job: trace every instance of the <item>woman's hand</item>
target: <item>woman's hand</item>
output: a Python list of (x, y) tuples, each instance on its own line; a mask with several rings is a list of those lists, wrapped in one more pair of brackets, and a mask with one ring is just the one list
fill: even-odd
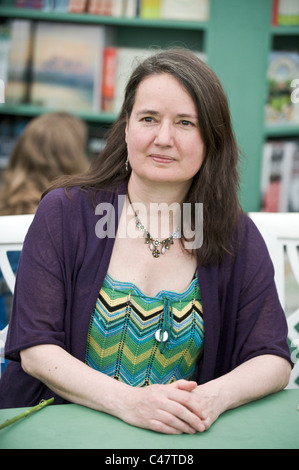
[(133, 388), (129, 388), (123, 402), (123, 407), (117, 415), (129, 424), (162, 433), (173, 434), (178, 434), (185, 433), (192, 434), (198, 431), (201, 432), (205, 430), (210, 426), (211, 422), (205, 410), (205, 404), (202, 400), (200, 394), (190, 393), (198, 388), (197, 383), (184, 380), (180, 380), (171, 384), (165, 385), (152, 385), (141, 388), (137, 387)]

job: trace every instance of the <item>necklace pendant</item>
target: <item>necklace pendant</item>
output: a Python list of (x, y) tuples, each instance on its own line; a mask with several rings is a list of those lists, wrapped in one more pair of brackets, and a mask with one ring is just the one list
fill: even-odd
[(162, 335), (162, 330), (160, 329), (156, 331), (155, 335), (155, 339), (159, 342), (166, 342), (168, 339), (168, 335), (167, 331), (164, 331), (163, 334), (163, 338)]
[(153, 249), (152, 253), (153, 257), (158, 258), (160, 254), (160, 251), (156, 248), (154, 249)]

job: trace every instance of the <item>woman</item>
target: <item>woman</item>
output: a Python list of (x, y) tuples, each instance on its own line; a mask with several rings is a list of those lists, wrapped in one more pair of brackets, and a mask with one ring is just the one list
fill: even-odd
[[(110, 133), (106, 148), (84, 177), (65, 180), (43, 198), (27, 237), (20, 261), (13, 314), (5, 354), (12, 359), (1, 380), (1, 407), (24, 406), (55, 395), (57, 404), (69, 401), (112, 414), (133, 425), (171, 434), (203, 432), (226, 410), (282, 389), (287, 385), (291, 367), (286, 337), (287, 327), (274, 284), (272, 264), (262, 238), (253, 224), (240, 210), (237, 197), (238, 179), (237, 171), (238, 153), (232, 131), (226, 98), (218, 80), (210, 69), (190, 52), (170, 49), (150, 58), (139, 65), (129, 80), (121, 113)], [(202, 243), (191, 243), (193, 233), (203, 230)], [(186, 225), (183, 208), (192, 206), (191, 220)], [(203, 226), (196, 210), (198, 202), (203, 204)]]
[(0, 215), (30, 214), (35, 212), (42, 194), (54, 179), (62, 175), (72, 175), (84, 172), (88, 169), (89, 165), (86, 153), (87, 145), (87, 128), (84, 122), (75, 116), (62, 112), (54, 112), (42, 115), (31, 120), (22, 133), (10, 157), (8, 167), (4, 172), (0, 188)]

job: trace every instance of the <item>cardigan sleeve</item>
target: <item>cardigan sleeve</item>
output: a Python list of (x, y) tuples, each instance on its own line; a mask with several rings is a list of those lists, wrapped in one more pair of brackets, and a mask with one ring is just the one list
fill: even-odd
[(236, 274), (238, 275), (240, 284), (238, 286), (239, 290), (234, 345), (235, 366), (253, 357), (264, 354), (269, 354), (281, 356), (291, 362), (289, 349), (287, 341), (287, 324), (285, 314), (280, 303), (274, 279), (274, 268), (264, 241), (254, 223), (247, 217), (245, 221), (245, 231), (240, 248), (242, 252), (241, 262)]
[(55, 191), (44, 198), (39, 206), (34, 219), (26, 237), (21, 255), (17, 274), (13, 305), (5, 351), (6, 358), (20, 361), (20, 350), (40, 344), (54, 344), (65, 348), (65, 332), (64, 317), (66, 297), (65, 286), (65, 268), (64, 253), (65, 249), (63, 233), (63, 225), (67, 222), (63, 216), (61, 191)]

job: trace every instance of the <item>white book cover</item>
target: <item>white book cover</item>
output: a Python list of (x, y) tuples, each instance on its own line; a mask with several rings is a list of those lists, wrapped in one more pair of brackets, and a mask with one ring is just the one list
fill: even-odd
[(27, 98), (28, 86), (28, 70), (31, 53), (32, 39), (32, 23), (28, 20), (13, 20), (11, 23), (10, 43), (8, 63), (6, 94), (6, 102), (15, 104), (24, 102)]
[(122, 2), (124, 5), (123, 16), (129, 18), (135, 18), (137, 15), (138, 8), (138, 4), (139, 0), (122, 0)]
[(8, 78), (9, 53), (9, 52), (11, 41), (10, 25), (5, 25), (0, 26), (0, 80), (2, 80), (4, 87), (4, 83), (6, 85)]
[(125, 88), (131, 74), (138, 64), (144, 60), (148, 57), (158, 52), (158, 50), (137, 48), (133, 48), (119, 47), (117, 53), (117, 64), (116, 81), (114, 102), (113, 109), (115, 113), (119, 112), (123, 103)]
[(210, 0), (163, 0), (161, 8), (161, 18), (165, 19), (169, 19), (187, 21), (208, 21), (209, 17)]

